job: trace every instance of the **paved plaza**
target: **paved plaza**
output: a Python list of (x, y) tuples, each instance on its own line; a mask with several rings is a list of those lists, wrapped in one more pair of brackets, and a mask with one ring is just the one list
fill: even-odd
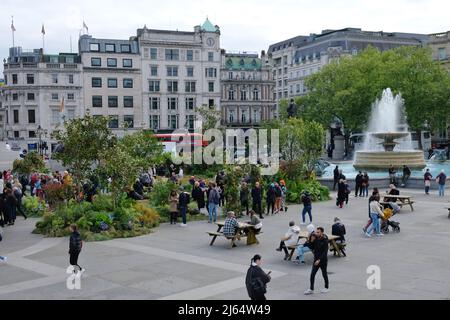
[[(361, 229), (367, 220), (367, 199), (350, 197), (349, 206), (341, 210), (336, 207), (333, 200), (313, 204), (313, 219), (316, 226), (324, 226), (326, 231), (330, 233), (333, 217), (339, 216), (347, 227), (347, 258), (330, 257), (328, 266), (331, 292), (327, 294), (317, 293), (311, 296), (304, 296), (303, 291), (308, 287), (312, 258), (311, 254), (306, 254), (306, 266), (283, 260), (284, 254), (275, 251), (282, 235), (286, 232), (289, 221), (293, 219), (299, 224), (300, 205), (290, 206), (288, 212), (269, 217), (263, 220), (263, 234), (259, 235), (260, 245), (246, 246), (243, 240), (237, 248), (229, 249), (229, 243), (222, 238), (217, 239), (213, 247), (209, 246), (210, 238), (205, 232), (215, 230), (216, 226), (204, 221), (189, 223), (187, 228), (163, 224), (150, 235), (129, 239), (119, 239), (103, 242), (85, 243), (79, 263), (87, 269), (81, 280), (81, 290), (67, 290), (66, 285), (68, 258), (68, 238), (46, 238), (31, 233), (37, 219), (23, 220), (19, 218), (15, 226), (5, 228), (4, 240), (0, 245), (0, 254), (8, 256), (8, 262), (0, 265), (0, 299), (194, 299), (248, 299), (244, 284), (245, 274), (253, 254), (260, 253), (263, 258), (263, 269), (272, 271), (272, 280), (269, 284), (267, 298), (284, 300), (305, 299), (450, 299), (450, 280), (448, 267), (450, 263), (450, 222), (448, 218), (449, 196), (439, 199), (436, 195), (424, 196), (420, 190), (401, 190), (405, 194), (413, 195), (415, 202), (415, 212), (406, 207), (393, 219), (401, 223), (401, 233), (390, 233), (381, 238), (365, 238)], [(381, 267), (381, 290), (368, 290), (366, 284), (368, 276), (366, 270), (371, 264)], [(316, 289), (323, 287), (323, 280), (319, 272), (316, 278)]]

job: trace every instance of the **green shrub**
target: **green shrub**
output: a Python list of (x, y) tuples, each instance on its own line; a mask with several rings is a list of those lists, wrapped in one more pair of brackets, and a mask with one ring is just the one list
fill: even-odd
[(73, 190), (72, 186), (65, 184), (47, 184), (43, 186), (43, 190), (45, 194), (45, 198), (47, 202), (51, 205), (53, 205), (69, 199), (73, 198)]
[(37, 216), (39, 217), (43, 215), (45, 211), (45, 203), (41, 201), (40, 201), (38, 197), (28, 196), (24, 196), (22, 199), (22, 204), (25, 210), (25, 213), (29, 216)]
[(177, 189), (177, 186), (171, 182), (167, 181), (167, 182), (163, 181), (159, 181), (154, 184), (151, 194), (150, 192), (150, 203), (155, 207), (163, 206), (164, 205), (168, 204), (168, 199), (171, 191)]

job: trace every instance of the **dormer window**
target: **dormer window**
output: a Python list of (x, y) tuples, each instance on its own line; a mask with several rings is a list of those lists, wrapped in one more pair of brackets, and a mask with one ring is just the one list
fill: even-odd
[(240, 61), (240, 65), (243, 66), (245, 64), (244, 59), (241, 59)]

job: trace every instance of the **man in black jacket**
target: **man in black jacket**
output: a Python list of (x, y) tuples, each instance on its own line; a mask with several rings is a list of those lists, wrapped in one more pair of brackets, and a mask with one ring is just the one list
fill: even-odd
[(362, 193), (362, 184), (363, 176), (361, 171), (360, 170), (356, 176), (355, 181), (355, 197), (357, 197), (359, 192), (360, 197)]
[(325, 288), (321, 290), (321, 293), (327, 293), (329, 290), (329, 284), (327, 272), (327, 256), (329, 247), (328, 244), (328, 237), (324, 234), (324, 230), (322, 227), (318, 227), (316, 231), (316, 238), (314, 241), (313, 248), (314, 258), (314, 262), (311, 273), (310, 280), (310, 288), (304, 292), (305, 295), (309, 295), (314, 293), (314, 286), (315, 276), (318, 270), (321, 269), (322, 273), (325, 283)]
[(187, 220), (186, 217), (188, 207), (188, 205), (190, 202), (190, 194), (184, 191), (183, 192), (183, 187), (179, 187), (182, 191), (179, 196), (179, 205), (180, 213), (182, 217), (182, 222), (181, 226), (185, 228)]
[(262, 214), (262, 189), (259, 182), (257, 182), (256, 181), (255, 186), (251, 191), (252, 201), (252, 209), (258, 214), (259, 214), (260, 219), (264, 219), (263, 215)]
[[(82, 248), (82, 240), (80, 235), (78, 231), (77, 225), (73, 224), (70, 227), (71, 234), (70, 237), (69, 246), (70, 264), (79, 268), (79, 272), (84, 272), (83, 268), (79, 266), (78, 262), (78, 258)], [(74, 274), (75, 272), (75, 268), (74, 269)]]
[(251, 261), (251, 265), (247, 272), (246, 279), (246, 286), (248, 294), (251, 300), (261, 300), (265, 301), (266, 299), (265, 295), (266, 291), (266, 285), (271, 279), (270, 275), (271, 271), (265, 273), (261, 268), (261, 256), (257, 254), (253, 257)]
[(340, 175), (339, 170), (337, 165), (333, 171), (334, 184), (333, 185), (333, 190), (335, 190), (336, 186), (339, 181), (339, 177)]

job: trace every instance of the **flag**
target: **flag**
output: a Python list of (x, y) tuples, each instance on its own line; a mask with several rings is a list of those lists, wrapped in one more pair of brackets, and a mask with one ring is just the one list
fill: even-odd
[(64, 112), (64, 108), (65, 104), (64, 100), (64, 96), (63, 95), (61, 102), (59, 112), (60, 110), (60, 113)]
[(88, 33), (89, 31), (89, 30), (85, 22), (83, 20), (83, 28), (85, 28)]
[(42, 27), (41, 32), (44, 36), (46, 32), (45, 31), (44, 24), (42, 24)]
[(11, 27), (11, 29), (14, 33), (16, 30), (16, 28), (15, 28), (12, 20)]

